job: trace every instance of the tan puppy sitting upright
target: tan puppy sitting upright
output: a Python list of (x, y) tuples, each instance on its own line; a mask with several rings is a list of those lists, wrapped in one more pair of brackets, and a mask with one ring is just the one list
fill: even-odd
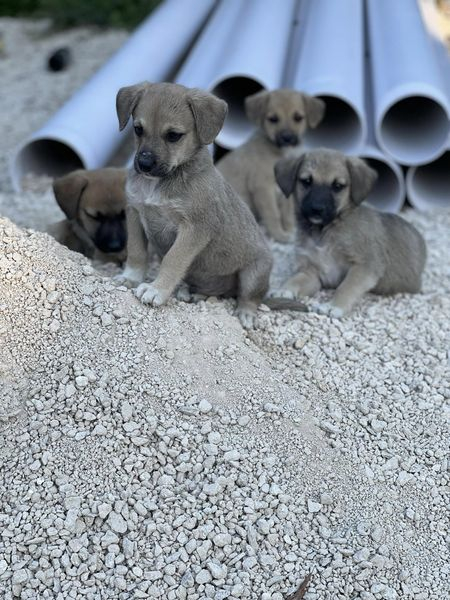
[(276, 178), (286, 197), (293, 193), (299, 229), (299, 272), (286, 283), (286, 290), (295, 296), (311, 296), (323, 288), (337, 289), (330, 305), (320, 305), (319, 310), (337, 318), (347, 313), (368, 292), (380, 294), (415, 293), (420, 291), (422, 275), (426, 260), (426, 247), (423, 238), (415, 228), (399, 216), (381, 213), (361, 204), (367, 197), (376, 179), (376, 172), (359, 158), (347, 157), (336, 151), (320, 149), (306, 153), (298, 159), (283, 159), (275, 167)]
[(48, 232), (60, 242), (74, 251), (82, 253), (88, 257), (103, 260), (123, 262), (126, 256), (125, 191), (126, 169), (112, 168), (105, 168), (96, 170), (78, 170), (55, 180), (53, 184), (54, 194), (58, 204), (68, 218), (48, 227)]
[[(215, 168), (206, 146), (212, 142), (222, 127), (227, 108), (226, 103), (209, 93), (170, 83), (143, 83), (119, 89), (116, 106), (121, 130), (133, 116), (136, 147), (134, 166), (129, 170), (126, 188), (127, 200), (128, 255), (125, 270), (118, 280), (137, 287), (136, 294), (141, 301), (156, 306), (164, 305), (182, 281), (189, 286), (189, 291), (207, 295), (233, 296), (238, 298), (237, 314), (244, 326), (252, 326), (257, 307), (267, 292), (273, 258), (252, 213)], [(151, 248), (162, 258), (159, 272), (153, 283), (144, 283)], [(269, 300), (270, 306), (289, 308), (281, 301), (277, 304)], [(290, 308), (305, 309), (300, 302)]]
[(288, 242), (292, 240), (295, 229), (295, 218), (292, 199), (285, 201), (274, 179), (274, 164), (283, 157), (299, 155), (303, 136), (307, 128), (315, 128), (322, 120), (325, 110), (325, 103), (321, 100), (290, 89), (282, 89), (273, 91), (263, 91), (246, 98), (245, 104), (247, 116), (251, 122), (257, 125), (258, 129), (246, 143), (226, 155), (217, 163), (217, 167), (226, 179), (251, 208), (253, 212), (274, 239), (280, 242)]

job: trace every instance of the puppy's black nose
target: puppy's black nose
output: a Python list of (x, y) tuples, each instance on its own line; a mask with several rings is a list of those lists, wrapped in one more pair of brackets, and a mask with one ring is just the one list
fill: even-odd
[(99, 248), (106, 253), (116, 253), (121, 251), (125, 248), (126, 240), (122, 237), (112, 238), (103, 240), (103, 243), (99, 243)]
[(140, 151), (137, 157), (137, 162), (140, 170), (146, 173), (150, 172), (155, 169), (156, 163), (156, 159), (155, 155), (151, 152), (147, 151)]
[(276, 135), (276, 139), (277, 145), (281, 147), (286, 146), (296, 146), (299, 140), (298, 135), (291, 131), (287, 130), (282, 130)]

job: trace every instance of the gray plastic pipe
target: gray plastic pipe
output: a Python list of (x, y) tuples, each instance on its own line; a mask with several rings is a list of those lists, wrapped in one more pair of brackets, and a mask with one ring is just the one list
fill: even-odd
[(375, 135), (381, 149), (401, 164), (416, 165), (436, 159), (445, 149), (450, 129), (450, 113), (446, 89), (431, 40), (425, 28), (417, 2), (413, 0), (367, 0), (369, 43), (372, 65), (373, 96), (375, 117)]
[[(376, 142), (374, 130), (373, 107), (373, 98), (370, 54), (367, 45), (367, 37), (366, 35), (365, 72), (365, 109), (367, 117), (367, 139), (362, 150), (360, 151), (359, 156), (365, 160), (377, 172), (378, 177), (366, 203), (374, 208), (383, 212), (398, 213), (404, 204), (405, 198), (405, 180), (403, 172), (400, 166), (387, 155), (381, 151)], [(367, 27), (367, 20), (364, 25)]]
[(366, 137), (366, 125), (364, 101), (364, 47), (363, 4), (361, 0), (316, 0), (309, 1), (303, 15), (304, 23), (299, 29), (298, 33), (302, 38), (298, 62), (291, 81), (286, 82), (297, 89), (322, 98), (326, 103), (326, 113), (323, 122), (315, 129), (309, 131), (305, 137), (305, 145), (315, 147), (322, 146), (335, 148), (344, 152), (355, 153), (361, 148)]
[(437, 159), (427, 164), (408, 168), (406, 179), (406, 186), (408, 199), (413, 206), (419, 210), (424, 211), (436, 208), (450, 208), (450, 139), (447, 148)]
[(115, 102), (117, 92), (120, 87), (145, 80), (160, 81), (170, 77), (189, 48), (194, 38), (213, 8), (215, 0), (165, 0), (142, 24), (132, 35), (128, 41), (49, 121), (21, 145), (15, 154), (10, 165), (10, 172), (14, 188), (20, 190), (22, 177), (28, 173), (58, 176), (80, 167), (91, 169), (103, 166), (124, 138), (118, 129)]
[(378, 174), (378, 178), (372, 191), (366, 202), (374, 208), (383, 212), (399, 213), (404, 203), (405, 197), (405, 183), (402, 170), (399, 165), (384, 154), (381, 151), (374, 143), (365, 146), (359, 154)]
[[(410, 202), (417, 209), (423, 211), (439, 208), (450, 208), (450, 137), (445, 149), (439, 157), (429, 163), (411, 167), (407, 170), (406, 181), (407, 194)], [(447, 87), (447, 98), (450, 98), (450, 64), (449, 53), (438, 22), (441, 17), (434, 4), (427, 3), (421, 6), (436, 54), (443, 79)]]
[(408, 198), (412, 205), (419, 210), (424, 211), (436, 208), (450, 208), (450, 143), (449, 148), (437, 159), (427, 164), (409, 168), (407, 173), (406, 180), (407, 192)]
[(272, 0), (222, 0), (177, 76), (176, 81), (189, 87), (194, 86), (206, 88), (228, 102), (229, 110), (224, 126), (217, 139), (224, 148), (233, 148), (244, 142), (252, 131), (252, 126), (245, 117), (244, 106), (244, 98), (263, 89), (273, 89), (281, 86), (296, 0), (284, 0), (280, 2)]

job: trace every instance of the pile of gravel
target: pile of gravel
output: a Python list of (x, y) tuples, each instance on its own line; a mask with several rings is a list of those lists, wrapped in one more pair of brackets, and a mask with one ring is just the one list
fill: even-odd
[[(261, 309), (256, 330), (245, 333), (233, 315), (233, 303), (212, 298), (192, 305), (171, 300), (168, 306), (155, 310), (141, 305), (129, 291), (111, 283), (112, 266), (95, 269), (88, 260), (63, 248), (45, 234), (19, 228), (6, 218), (0, 219), (0, 597), (31, 599), (219, 599), (285, 600), (311, 572), (312, 578), (304, 600), (442, 600), (448, 596), (448, 426), (444, 418), (449, 398), (450, 212), (429, 215), (407, 214), (428, 239), (429, 257), (422, 295), (387, 298), (368, 296), (352, 314), (340, 321), (316, 314), (275, 313)], [(41, 227), (56, 211), (48, 180), (32, 181), (24, 194), (11, 193), (5, 170), (11, 146), (38, 125), (24, 108), (31, 103), (41, 70), (26, 84), (20, 82), (20, 55), (9, 63), (8, 81), (15, 81), (17, 96), (1, 95), (0, 126), (14, 125), (0, 141), (0, 212), (22, 226)], [(277, 267), (272, 283), (277, 287), (293, 266), (292, 248), (273, 244)], [(12, 20), (12, 32), (24, 47), (28, 61), (42, 42), (23, 34), (30, 24)], [(42, 85), (39, 104), (51, 103), (51, 93)], [(123, 40), (122, 33), (110, 35), (111, 47)], [(93, 32), (84, 32), (93, 48), (97, 38)], [(23, 120), (10, 118), (7, 106)]]
[(1, 427), (2, 431), (0, 591), (22, 598), (255, 598), (283, 600), (310, 572), (314, 574), (306, 599), (339, 598), (442, 598), (447, 555), (445, 550), (446, 430), (440, 412), (449, 393), (447, 363), (449, 296), (428, 291), (423, 296), (367, 301), (363, 310), (340, 322), (310, 313), (300, 318), (262, 310), (258, 328), (247, 336), (232, 313), (233, 304), (210, 299), (193, 305), (171, 301), (169, 306), (155, 311), (141, 305), (126, 288), (116, 288), (108, 277), (101, 277), (84, 258), (63, 248), (46, 235), (23, 231), (2, 219), (0, 233), (2, 376)]

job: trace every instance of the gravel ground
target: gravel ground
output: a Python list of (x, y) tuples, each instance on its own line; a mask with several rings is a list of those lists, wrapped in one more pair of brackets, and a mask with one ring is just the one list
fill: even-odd
[[(313, 576), (304, 600), (442, 600), (449, 596), (448, 509), (448, 425), (444, 417), (449, 398), (450, 212), (406, 215), (428, 239), (429, 257), (422, 295), (387, 298), (367, 297), (351, 316), (338, 320), (311, 313), (299, 315), (261, 310), (256, 330), (245, 333), (233, 315), (233, 302), (211, 299), (190, 305), (173, 300), (158, 311), (141, 306), (128, 290), (111, 285), (112, 266), (95, 270), (88, 260), (65, 249), (44, 234), (18, 228), (14, 223), (39, 229), (60, 216), (44, 179), (22, 194), (12, 194), (6, 168), (13, 147), (39, 126), (124, 39), (124, 34), (77, 30), (46, 38), (40, 36), (46, 25), (0, 19), (10, 57), (0, 59), (1, 94), (0, 185), (0, 249), (0, 597), (31, 599), (226, 599), (285, 600), (310, 572)], [(76, 42), (80, 60), (66, 74), (50, 75), (42, 70), (43, 54), (62, 40)], [(278, 265), (273, 284), (278, 285), (292, 264), (292, 250), (274, 244)]]

